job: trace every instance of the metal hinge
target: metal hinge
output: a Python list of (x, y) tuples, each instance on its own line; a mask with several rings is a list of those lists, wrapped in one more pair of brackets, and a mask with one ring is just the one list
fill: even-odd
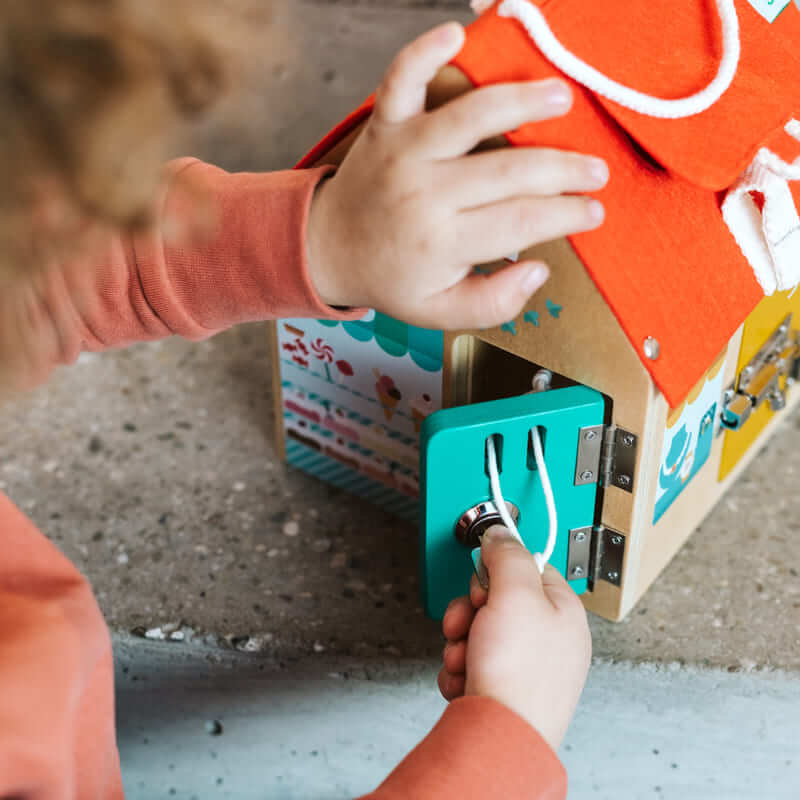
[(570, 531), (567, 578), (574, 581), (588, 578), (590, 591), (594, 589), (595, 582), (602, 580), (617, 586), (621, 585), (626, 538), (623, 534), (603, 526), (587, 526)]
[(588, 427), (580, 429), (576, 466), (575, 485), (598, 483), (602, 487), (614, 486), (628, 492), (633, 492), (638, 438), (635, 434), (613, 425)]

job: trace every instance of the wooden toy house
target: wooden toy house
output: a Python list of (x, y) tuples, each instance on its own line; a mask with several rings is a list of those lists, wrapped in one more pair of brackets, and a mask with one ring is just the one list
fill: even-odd
[[(374, 312), (359, 322), (281, 320), (275, 327), (277, 429), (290, 463), (415, 519), (418, 512), (420, 427), (433, 411), (525, 394), (539, 369), (553, 373), (553, 389), (580, 384), (599, 392), (604, 400), (604, 423), (574, 443), (575, 482), (596, 488), (595, 517), (581, 536), (586, 607), (616, 621), (629, 611), (719, 499), (728, 490), (800, 396), (792, 387), (800, 360), (800, 295), (791, 289), (800, 277), (800, 248), (786, 261), (797, 274), (757, 271), (747, 240), (730, 229), (723, 218), (724, 201), (739, 188), (754, 221), (769, 213), (770, 196), (741, 178), (764, 148), (787, 166), (800, 157), (800, 141), (790, 119), (800, 116), (800, 61), (788, 45), (800, 40), (800, 13), (792, 5), (770, 23), (749, 0), (736, 0), (742, 41), (737, 77), (718, 102), (703, 113), (680, 119), (652, 119), (574, 84), (575, 108), (566, 118), (523, 128), (488, 145), (540, 145), (597, 154), (609, 162), (612, 180), (601, 196), (608, 218), (602, 229), (537, 247), (534, 254), (550, 264), (552, 277), (519, 317), (495, 329), (446, 333), (416, 329)], [(692, 4), (668, 30), (683, 46), (677, 50), (652, 19), (665, 4), (565, 3), (548, 4), (548, 20), (559, 39), (619, 81), (660, 97), (689, 95), (712, 77), (719, 57), (704, 4)], [(466, 48), (431, 86), (430, 105), (436, 106), (476, 85), (559, 75), (517, 21), (500, 15), (496, 6), (469, 28)], [(339, 163), (371, 111), (369, 102), (329, 135), (301, 164)], [(795, 212), (777, 247), (800, 238), (800, 183), (785, 182)], [(577, 549), (558, 566), (572, 580)], [(635, 54), (626, 60), (611, 44), (627, 41)], [(593, 35), (600, 29), (609, 45), (598, 49)]]

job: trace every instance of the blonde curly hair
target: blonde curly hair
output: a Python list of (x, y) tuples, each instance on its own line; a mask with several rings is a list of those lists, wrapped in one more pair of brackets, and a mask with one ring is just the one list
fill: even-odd
[(58, 200), (60, 217), (50, 233), (65, 240), (89, 219), (124, 229), (146, 225), (163, 161), (167, 158), (181, 122), (198, 114), (212, 103), (225, 84), (222, 51), (212, 39), (210, 10), (202, 0), (12, 0), (4, 5), (0, 43), (0, 173), (4, 177), (0, 198), (0, 273), (36, 259), (36, 228), (51, 201)]

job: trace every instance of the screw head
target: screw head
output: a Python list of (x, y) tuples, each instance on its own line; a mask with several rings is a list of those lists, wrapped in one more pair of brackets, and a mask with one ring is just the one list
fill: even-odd
[(592, 441), (597, 438), (597, 432), (593, 430), (591, 430), (586, 432), (584, 438), (588, 441)]
[(623, 543), (623, 539), (620, 535), (616, 535), (611, 538), (612, 545), (618, 546), (622, 544)]
[(623, 445), (627, 447), (632, 447), (635, 442), (635, 438), (632, 434), (628, 433), (628, 434), (623, 435), (622, 440)]
[(583, 576), (584, 574), (584, 569), (580, 566), (576, 566), (572, 569), (571, 573), (573, 577), (579, 578)]
[(643, 346), (644, 352), (647, 358), (651, 360), (658, 360), (660, 353), (660, 344), (657, 339), (649, 335), (645, 340)]
[(617, 481), (619, 485), (623, 487), (627, 487), (631, 485), (631, 477), (627, 475), (623, 474), (617, 477)]
[(580, 543), (585, 541), (586, 539), (586, 534), (583, 532), (578, 532), (574, 534), (574, 541), (578, 542)]
[(616, 571), (610, 571), (607, 575), (609, 580), (613, 582), (616, 582), (619, 578), (620, 577), (618, 572)]
[(589, 481), (593, 479), (595, 474), (591, 471), (587, 470), (583, 472), (582, 472), (580, 476), (583, 481)]

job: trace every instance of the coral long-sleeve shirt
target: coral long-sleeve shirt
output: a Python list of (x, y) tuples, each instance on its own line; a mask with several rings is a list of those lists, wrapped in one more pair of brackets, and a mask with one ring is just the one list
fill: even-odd
[[(41, 378), (58, 364), (72, 362), (82, 350), (98, 350), (176, 334), (193, 339), (204, 338), (240, 322), (285, 316), (346, 317), (359, 312), (339, 312), (325, 305), (312, 286), (306, 257), (305, 233), (313, 192), (328, 169), (259, 174), (232, 174), (188, 158), (171, 164), (159, 214), (161, 220), (182, 220), (187, 188), (208, 202), (213, 231), (183, 247), (168, 243), (160, 233), (109, 238), (98, 257), (84, 269), (50, 269), (39, 275), (30, 292), (21, 296), (20, 332), (46, 345), (36, 348), (35, 374)], [(112, 658), (108, 631), (86, 580), (5, 496), (0, 499), (0, 800), (119, 800), (123, 793), (115, 739)], [(566, 795), (566, 773), (556, 756), (535, 730), (509, 709), (490, 699), (470, 697), (453, 702), (432, 731), (369, 798), (375, 800), (407, 798), (479, 800), (523, 798), (562, 800)]]

